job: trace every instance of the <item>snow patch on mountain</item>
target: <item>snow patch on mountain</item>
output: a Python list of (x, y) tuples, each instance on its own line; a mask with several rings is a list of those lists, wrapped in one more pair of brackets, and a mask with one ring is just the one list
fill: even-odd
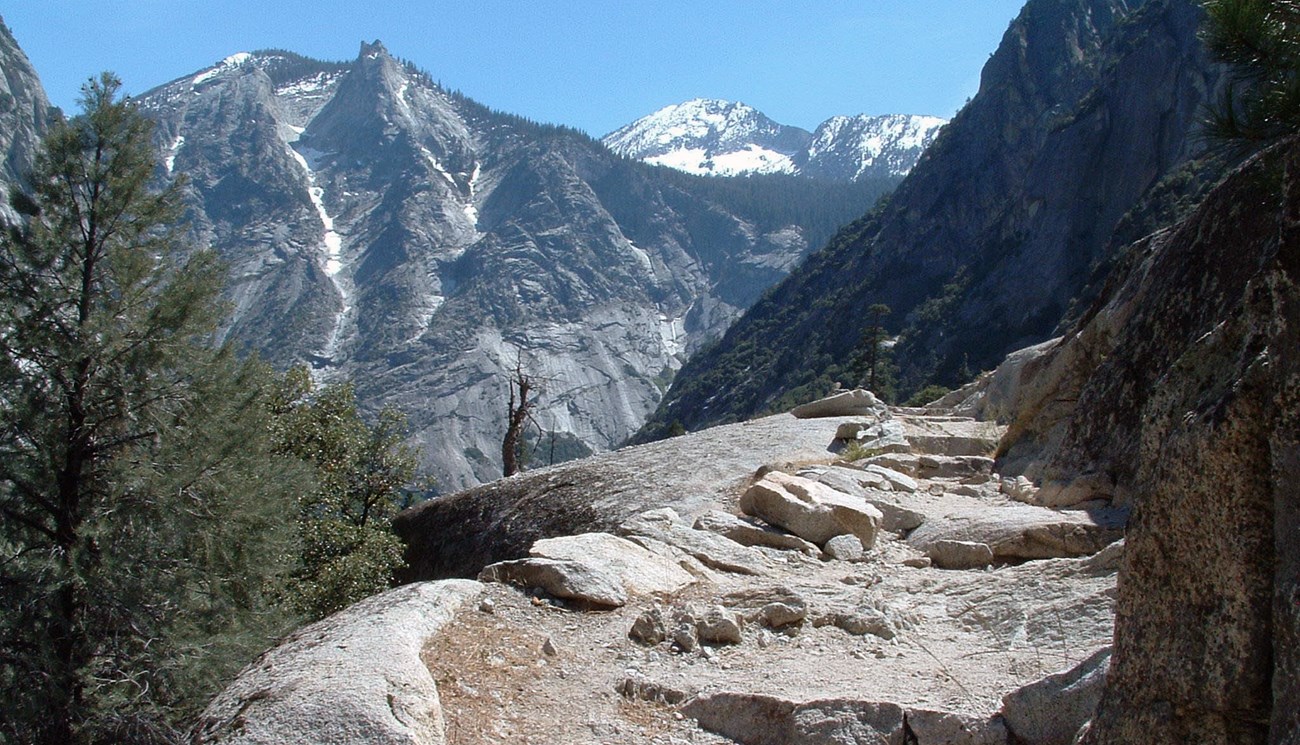
[(665, 166), (696, 175), (738, 176), (753, 173), (792, 173), (796, 170), (793, 159), (787, 154), (750, 144), (741, 150), (713, 155), (706, 148), (694, 148), (675, 150), (661, 155), (645, 157), (644, 161), (653, 165)]
[(474, 228), (476, 235), (478, 231), (479, 215), (475, 202), (477, 197), (478, 185), (478, 181), (481, 174), (481, 164), (476, 162), (468, 181), (468, 198), (463, 208), (463, 211), (470, 224)]
[(185, 141), (184, 135), (176, 135), (168, 149), (167, 154), (164, 159), (164, 163), (166, 171), (169, 176), (173, 173), (176, 158), (179, 151)]
[(236, 68), (253, 59), (253, 55), (246, 52), (241, 52), (232, 55), (226, 58), (218, 64), (199, 74), (194, 77), (191, 82), (192, 86), (196, 87), (228, 71)]
[(352, 309), (352, 289), (347, 278), (341, 274), (344, 267), (342, 252), (342, 239), (335, 229), (335, 219), (327, 210), (324, 200), (324, 187), (318, 184), (317, 169), (326, 154), (292, 142), (287, 142), (288, 153), (302, 167), (307, 183), (309, 197), (322, 223), (323, 233), (321, 244), (324, 259), (323, 268), (339, 295), (341, 302), (341, 308), (336, 315), (333, 327), (319, 355), (326, 360), (333, 361), (340, 348), (348, 315)]

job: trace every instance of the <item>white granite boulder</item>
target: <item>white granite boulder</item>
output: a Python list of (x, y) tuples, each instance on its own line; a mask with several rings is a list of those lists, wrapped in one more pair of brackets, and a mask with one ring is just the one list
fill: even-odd
[(834, 394), (828, 397), (794, 407), (790, 413), (798, 419), (846, 416), (875, 415), (882, 418), (888, 415), (888, 407), (869, 391), (861, 389), (855, 389)]
[(927, 545), (926, 552), (933, 565), (939, 568), (956, 570), (985, 568), (993, 564), (994, 558), (993, 552), (987, 544), (975, 542), (954, 540), (936, 540)]
[(933, 516), (909, 535), (906, 542), (919, 550), (929, 553), (929, 546), (938, 541), (955, 541), (987, 544), (998, 560), (1019, 560), (1076, 557), (1094, 554), (1122, 537), (1127, 513), (1121, 510), (1073, 511), (1060, 511), (1016, 503), (1010, 503), (994, 509), (983, 507), (970, 507), (953, 510), (941, 516)]
[(547, 559), (543, 558), (529, 558), (495, 563), (484, 568), (478, 576), (479, 581), (507, 583), (526, 588), (538, 588), (557, 598), (576, 601), (590, 606), (607, 608), (620, 607), (628, 602), (628, 594), (618, 577), (586, 562)]
[(694, 582), (694, 577), (668, 557), (650, 550), (624, 538), (605, 533), (588, 533), (579, 535), (537, 540), (530, 550), (531, 557), (575, 562), (589, 565), (616, 578), (630, 594), (648, 595), (658, 593), (672, 593)]
[(812, 480), (776, 471), (766, 474), (742, 495), (739, 506), (742, 512), (758, 517), (769, 523), (785, 529), (815, 544), (822, 545), (835, 536), (850, 533), (858, 537), (865, 548), (873, 548), (883, 519), (881, 512), (861, 498), (849, 495)]

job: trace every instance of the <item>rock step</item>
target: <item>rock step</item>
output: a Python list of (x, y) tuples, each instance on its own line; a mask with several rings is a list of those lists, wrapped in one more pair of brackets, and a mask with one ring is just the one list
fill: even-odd
[(917, 745), (1006, 745), (1008, 733), (1001, 716), (995, 715), (984, 719), (956, 713), (904, 707), (894, 703), (844, 699), (826, 699), (803, 702), (795, 702), (772, 696), (739, 692), (719, 692), (698, 696), (686, 702), (680, 710), (685, 716), (695, 719), (702, 728), (747, 745), (786, 745), (791, 742), (806, 745), (839, 745), (843, 743), (913, 743)]

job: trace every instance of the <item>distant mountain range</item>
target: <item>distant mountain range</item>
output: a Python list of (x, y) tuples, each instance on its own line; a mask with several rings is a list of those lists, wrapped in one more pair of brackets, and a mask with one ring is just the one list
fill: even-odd
[(814, 132), (777, 123), (747, 104), (711, 99), (698, 99), (668, 106), (602, 137), (602, 143), (620, 155), (694, 174), (725, 176), (782, 173), (842, 181), (905, 176), (947, 121), (938, 117), (895, 114), (882, 116), (836, 116), (820, 124)]

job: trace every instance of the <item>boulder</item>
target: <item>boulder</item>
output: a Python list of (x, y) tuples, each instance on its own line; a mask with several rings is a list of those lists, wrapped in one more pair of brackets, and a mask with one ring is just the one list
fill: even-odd
[(881, 529), (895, 533), (903, 533), (918, 527), (925, 519), (923, 514), (904, 504), (901, 495), (917, 490), (916, 481), (899, 472), (878, 466), (868, 466), (865, 470), (838, 466), (816, 466), (803, 469), (797, 475), (819, 482), (839, 491), (859, 497), (880, 511), (882, 515)]
[(1059, 511), (1015, 503), (994, 507), (969, 507), (956, 510), (939, 517), (931, 517), (908, 536), (907, 543), (929, 555), (929, 546), (938, 541), (952, 541), (988, 544), (997, 560), (1013, 560), (1076, 557), (1094, 554), (1123, 536), (1127, 515), (1125, 510)]
[(917, 477), (917, 463), (919, 456), (909, 453), (886, 453), (870, 457), (861, 463), (865, 465), (878, 465), (912, 477)]
[(1028, 499), (1023, 500), (1040, 506), (1056, 508), (1067, 508), (1098, 500), (1110, 501), (1115, 499), (1118, 491), (1113, 480), (1103, 474), (1081, 474), (1066, 480), (1052, 480), (1045, 483)]
[(1093, 715), (1101, 698), (1110, 661), (1111, 650), (1109, 646), (1094, 653), (1071, 669), (1053, 674), (1004, 695), (1002, 713), (1008, 727), (1018, 742), (1027, 745), (1070, 745), (1081, 728)]
[(874, 453), (910, 453), (911, 445), (907, 439), (902, 424), (893, 420), (885, 420), (876, 423), (856, 422), (841, 424), (836, 430), (836, 439), (856, 442), (859, 448)]
[(793, 702), (773, 696), (732, 692), (720, 692), (695, 697), (687, 701), (679, 710), (683, 715), (696, 720), (701, 728), (746, 745), (786, 745), (799, 741), (794, 729), (793, 716), (796, 706)]
[(856, 536), (847, 534), (834, 537), (827, 541), (823, 549), (826, 555), (832, 559), (842, 561), (857, 561), (862, 559), (864, 555), (864, 546)]
[(1038, 489), (1031, 480), (1021, 474), (1020, 476), (1003, 478), (1000, 483), (1000, 492), (1009, 498), (1019, 502), (1033, 504)]
[(692, 583), (695, 578), (669, 558), (651, 551), (624, 538), (605, 533), (587, 533), (578, 535), (536, 541), (530, 551), (531, 557), (583, 563), (616, 577), (625, 589), (631, 594), (673, 593)]
[(758, 546), (786, 550), (795, 550), (814, 554), (818, 552), (817, 546), (800, 537), (762, 525), (755, 524), (735, 515), (715, 510), (711, 510), (697, 517), (694, 526), (697, 530), (706, 530), (717, 533), (744, 546)]
[(760, 575), (766, 572), (766, 560), (759, 552), (712, 531), (694, 529), (681, 522), (676, 512), (670, 508), (661, 508), (642, 513), (627, 520), (620, 526), (619, 531), (635, 541), (638, 536), (650, 538), (675, 547), (698, 560), (706, 566), (718, 570), (751, 575)]
[(864, 471), (883, 479), (893, 490), (912, 494), (918, 490), (918, 485), (915, 479), (902, 472), (876, 464), (868, 464), (864, 466)]
[(926, 551), (933, 565), (940, 568), (957, 570), (986, 568), (994, 562), (994, 553), (987, 544), (974, 542), (954, 540), (937, 540), (927, 544)]
[(689, 695), (684, 691), (655, 682), (639, 674), (632, 674), (620, 680), (616, 687), (616, 691), (625, 698), (675, 706), (686, 700)]
[(250, 665), (204, 709), (187, 741), (200, 745), (288, 745), (306, 742), (321, 743), (365, 742), (380, 745), (440, 744), (445, 742), (442, 709), (432, 675), (420, 656), (425, 644), (448, 622), (459, 607), (482, 593), (482, 585), (471, 580), (447, 580), (407, 585), (376, 595), (297, 631)]
[(878, 473), (866, 471), (858, 467), (848, 467), (840, 465), (816, 465), (803, 467), (797, 471), (796, 475), (816, 481), (853, 496), (865, 496), (866, 490), (889, 490), (893, 488), (885, 477)]
[(587, 562), (538, 558), (531, 558), (497, 563), (484, 568), (478, 577), (479, 581), (506, 583), (526, 588), (538, 588), (555, 597), (574, 601), (596, 607), (612, 608), (625, 605), (629, 597), (619, 578)]
[(944, 455), (922, 454), (917, 456), (915, 472), (918, 478), (935, 479), (957, 479), (967, 483), (986, 482), (991, 476), (995, 462), (992, 458), (982, 455)]
[(658, 644), (668, 638), (662, 611), (657, 607), (652, 607), (638, 616), (628, 634), (629, 638), (643, 645), (652, 646)]
[(883, 518), (880, 511), (863, 500), (808, 479), (779, 472), (770, 472), (752, 486), (742, 495), (739, 506), (742, 511), (790, 531), (818, 545), (822, 545), (835, 536), (850, 533), (856, 535), (867, 549), (874, 545)]
[(872, 415), (882, 418), (888, 416), (888, 407), (867, 390), (856, 389), (838, 393), (821, 399), (794, 407), (790, 413), (799, 419), (845, 416)]
[(738, 644), (742, 641), (743, 619), (739, 614), (719, 606), (713, 606), (706, 610), (696, 621), (696, 625), (698, 637), (701, 642), (713, 644)]
[(912, 709), (906, 713), (906, 725), (917, 745), (1006, 745), (1008, 738), (1006, 726), (1000, 717), (981, 718), (959, 713), (918, 709)]

